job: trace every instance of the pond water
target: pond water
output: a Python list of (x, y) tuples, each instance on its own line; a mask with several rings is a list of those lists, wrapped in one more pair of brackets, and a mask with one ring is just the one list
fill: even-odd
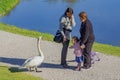
[(119, 6), (120, 0), (21, 0), (21, 1), (9, 14), (4, 16), (1, 19), (0, 17), (0, 22), (6, 23), (12, 25), (18, 26), (18, 27), (27, 29), (32, 30), (34, 30), (47, 33), (54, 34), (58, 28), (59, 24), (59, 19), (62, 14), (63, 14), (67, 7), (72, 7), (74, 11), (75, 18), (77, 25), (73, 29), (72, 35), (75, 35), (80, 36), (79, 33), (80, 24), (81, 24), (78, 16), (79, 12), (84, 11), (86, 11), (88, 14), (89, 19), (91, 20), (93, 25), (96, 38), (96, 42), (113, 45), (118, 46), (120, 46), (120, 8), (119, 10), (120, 4)]

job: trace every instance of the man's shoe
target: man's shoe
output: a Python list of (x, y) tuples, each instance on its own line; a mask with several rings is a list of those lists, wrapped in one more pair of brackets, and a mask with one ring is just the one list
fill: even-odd
[(89, 69), (90, 67), (83, 66), (82, 68), (85, 69)]

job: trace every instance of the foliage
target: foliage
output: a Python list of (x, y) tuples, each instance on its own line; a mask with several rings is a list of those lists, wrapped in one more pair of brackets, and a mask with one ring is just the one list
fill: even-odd
[(0, 16), (5, 15), (5, 14), (10, 12), (10, 10), (14, 8), (19, 2), (19, 0), (0, 0)]

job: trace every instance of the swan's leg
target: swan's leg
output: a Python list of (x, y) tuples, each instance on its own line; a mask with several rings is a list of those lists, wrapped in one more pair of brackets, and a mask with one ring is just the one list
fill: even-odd
[(31, 67), (27, 67), (29, 71), (32, 71)]
[(37, 73), (37, 66), (35, 66), (35, 70)]
[(32, 71), (32, 67), (30, 67), (30, 71)]

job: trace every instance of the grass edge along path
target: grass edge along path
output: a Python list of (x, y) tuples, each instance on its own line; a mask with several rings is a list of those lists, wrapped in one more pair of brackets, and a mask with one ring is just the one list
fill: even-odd
[[(24, 29), (19, 28), (14, 26), (1, 23), (0, 24), (0, 30), (2, 30), (16, 34), (20, 34), (26, 36), (37, 38), (40, 36), (44, 37), (43, 38), (43, 40), (52, 41), (53, 41), (53, 39), (54, 35), (47, 33), (43, 33), (36, 31)], [(119, 56), (120, 58), (120, 47), (110, 45), (98, 43), (96, 41), (93, 46), (93, 48), (95, 51), (109, 55)]]
[(109, 55), (117, 56), (120, 57), (120, 47), (110, 45), (106, 44), (103, 44), (95, 42), (93, 46), (93, 49), (98, 52), (103, 53)]
[(38, 38), (40, 36), (42, 36), (43, 40), (52, 41), (52, 40), (54, 36), (48, 33), (43, 33), (36, 31), (30, 30), (19, 28), (15, 26), (5, 24), (1, 23), (0, 24), (0, 30), (6, 31), (9, 32), (16, 34), (18, 34), (31, 37)]
[(18, 70), (18, 72), (13, 70), (13, 72), (10, 71), (11, 67), (4, 66), (0, 65), (0, 80), (43, 80), (43, 79), (36, 77), (33, 76), (29, 74), (23, 72), (19, 72)]

